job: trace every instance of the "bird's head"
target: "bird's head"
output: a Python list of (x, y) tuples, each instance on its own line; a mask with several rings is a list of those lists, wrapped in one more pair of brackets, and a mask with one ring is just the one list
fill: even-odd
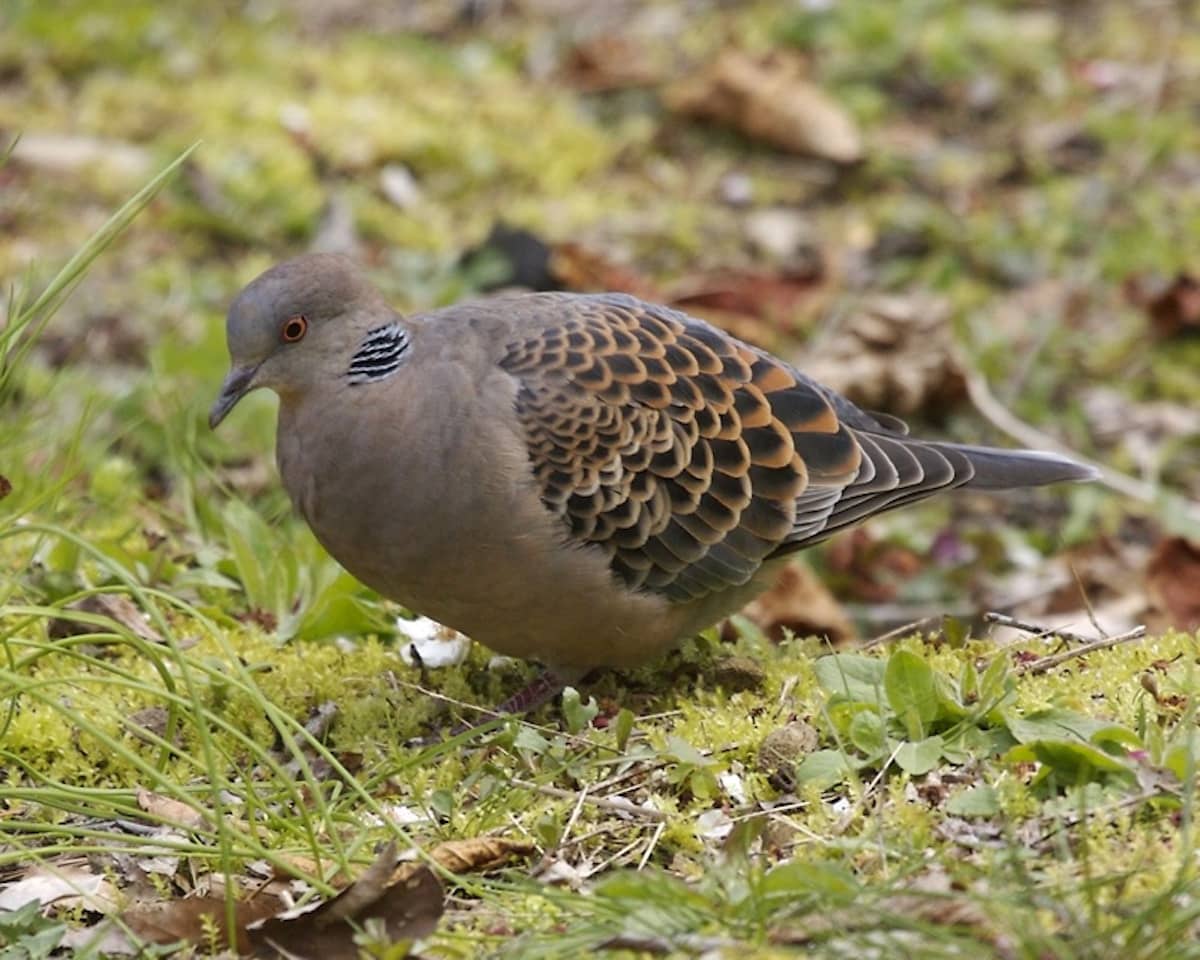
[(329, 254), (311, 254), (278, 264), (257, 277), (240, 292), (228, 311), (226, 330), (231, 366), (209, 415), (210, 427), (216, 428), (245, 394), (260, 387), (269, 387), (285, 398), (312, 390), (334, 377), (352, 376), (357, 353), (374, 330), (403, 329), (401, 320), (361, 271), (346, 257)]

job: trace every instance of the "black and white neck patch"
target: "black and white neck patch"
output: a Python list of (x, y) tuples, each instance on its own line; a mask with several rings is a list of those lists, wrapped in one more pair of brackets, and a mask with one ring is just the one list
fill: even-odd
[(351, 384), (356, 385), (378, 381), (390, 376), (399, 368), (402, 358), (409, 346), (408, 334), (400, 324), (389, 324), (369, 331), (352, 358), (351, 363), (346, 375)]

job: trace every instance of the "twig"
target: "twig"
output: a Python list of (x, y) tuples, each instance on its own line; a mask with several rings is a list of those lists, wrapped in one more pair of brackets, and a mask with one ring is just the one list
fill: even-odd
[(1146, 633), (1146, 626), (1140, 625), (1130, 630), (1112, 637), (1094, 641), (1069, 651), (1040, 658), (1024, 667), (1020, 672), (1024, 674), (1034, 675), (1043, 673), (1071, 659), (1084, 656), (1090, 653), (1143, 638)]
[(887, 631), (866, 641), (861, 645), (860, 649), (870, 649), (906, 635), (929, 624), (943, 621), (946, 615), (941, 613), (925, 616)]
[(1040, 625), (1025, 621), (997, 612), (987, 612), (982, 616), (985, 622), (1007, 627), (1032, 634), (1039, 638), (1056, 637), (1069, 642), (1086, 645), (1094, 642), (1092, 638), (1086, 637), (1062, 628)]
[(512, 785), (531, 790), (555, 798), (587, 803), (595, 806), (657, 822), (665, 822), (667, 818), (665, 814), (659, 811), (637, 805), (629, 801), (619, 798), (600, 797), (562, 789), (548, 785), (542, 785), (516, 778), (508, 780)]
[(657, 825), (636, 868), (637, 872), (643, 870), (649, 861), (666, 827), (666, 821), (664, 817)]
[[(1079, 454), (1054, 438), (1020, 419), (1000, 403), (992, 393), (983, 376), (960, 357), (959, 365), (964, 377), (968, 394), (977, 411), (995, 427), (1025, 446), (1059, 453), (1098, 471), (1100, 483), (1117, 492), (1143, 503), (1154, 505), (1161, 500), (1161, 491), (1154, 485), (1115, 470)], [(1200, 504), (1188, 503), (1182, 506), (1183, 511), (1192, 522), (1200, 523)]]

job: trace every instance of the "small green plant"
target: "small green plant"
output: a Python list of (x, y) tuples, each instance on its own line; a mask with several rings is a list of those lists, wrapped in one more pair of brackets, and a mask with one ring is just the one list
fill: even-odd
[[(1016, 679), (1003, 655), (995, 655), (981, 674), (972, 659), (966, 659), (960, 675), (955, 679), (935, 669), (914, 652), (900, 648), (884, 660), (855, 654), (838, 654), (822, 658), (813, 666), (819, 683), (828, 696), (824, 712), (838, 746), (810, 754), (797, 770), (798, 781), (828, 787), (859, 771), (892, 766), (914, 776), (925, 774), (943, 764), (960, 765), (970, 760), (999, 756), (1007, 763), (1035, 763), (1039, 767), (1033, 783), (1051, 792), (1092, 781), (1135, 781), (1140, 752), (1147, 749), (1138, 734), (1126, 727), (1057, 707), (1021, 715), (1014, 706)], [(1174, 766), (1182, 764), (1182, 745), (1172, 744)], [(987, 806), (987, 796), (981, 793), (973, 798), (982, 808)]]

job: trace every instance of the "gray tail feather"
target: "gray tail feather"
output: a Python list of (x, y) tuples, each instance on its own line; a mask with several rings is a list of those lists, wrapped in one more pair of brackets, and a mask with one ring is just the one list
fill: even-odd
[(1101, 474), (1097, 469), (1057, 454), (1039, 451), (983, 447), (953, 444), (949, 446), (969, 459), (974, 470), (974, 477), (964, 485), (969, 488), (998, 490), (1073, 481), (1078, 482), (1100, 480)]

